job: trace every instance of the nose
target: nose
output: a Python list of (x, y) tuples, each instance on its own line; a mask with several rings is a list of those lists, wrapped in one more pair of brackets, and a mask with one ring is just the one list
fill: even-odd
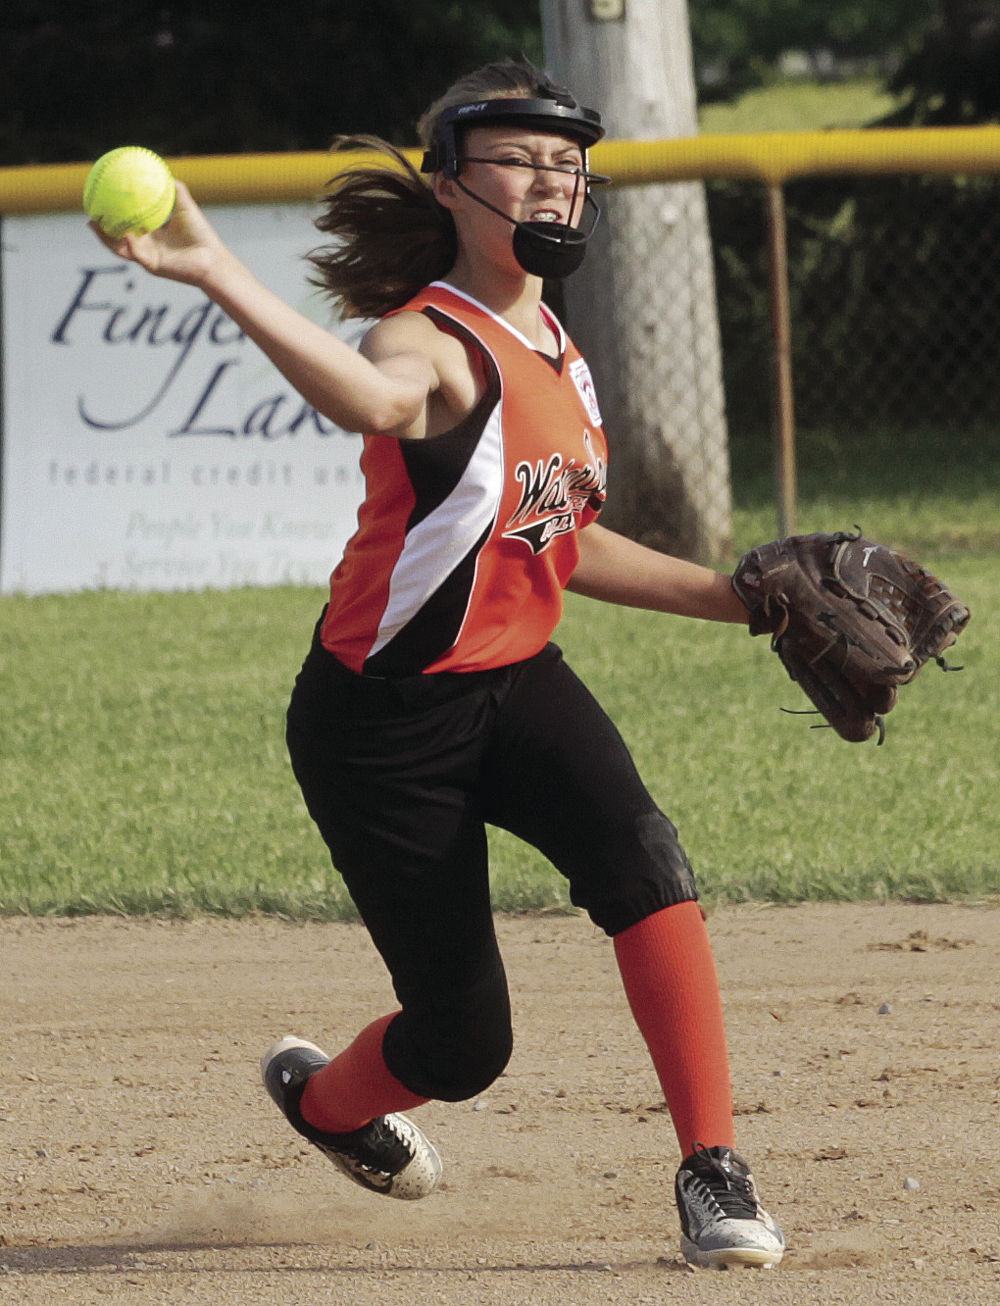
[(571, 174), (551, 170), (543, 165), (534, 168), (532, 190), (541, 194), (552, 195), (567, 192), (569, 184), (574, 180)]

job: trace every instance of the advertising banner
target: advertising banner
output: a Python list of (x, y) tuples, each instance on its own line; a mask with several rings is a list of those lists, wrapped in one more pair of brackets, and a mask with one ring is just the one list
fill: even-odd
[[(325, 582), (354, 529), (361, 495), (360, 437), (344, 432), (313, 410), (220, 309), (194, 288), (158, 279), (105, 251), (79, 216), (59, 213), (5, 218), (2, 225), (3, 429), (0, 493), (0, 592), (28, 594), (98, 588), (161, 590)], [(264, 283), (308, 316), (355, 344), (369, 323), (340, 323), (309, 281), (305, 254), (319, 241), (307, 205), (219, 207), (206, 211), (223, 238)]]

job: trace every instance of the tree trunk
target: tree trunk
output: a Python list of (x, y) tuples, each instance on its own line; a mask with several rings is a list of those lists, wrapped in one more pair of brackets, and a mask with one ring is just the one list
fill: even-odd
[[(591, 366), (612, 450), (607, 524), (650, 545), (681, 556), (713, 562), (731, 548), (731, 503), (727, 436), (713, 270), (703, 184), (686, 182), (639, 186), (597, 194), (604, 216), (593, 238), (584, 267), (564, 285), (564, 302), (570, 331)], [(686, 0), (541, 0), (547, 71), (568, 84), (575, 97), (601, 111), (611, 139), (660, 139), (697, 134), (696, 103)]]

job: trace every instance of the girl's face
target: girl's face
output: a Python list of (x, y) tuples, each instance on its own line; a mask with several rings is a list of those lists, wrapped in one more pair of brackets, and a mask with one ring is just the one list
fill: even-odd
[(517, 127), (487, 126), (470, 128), (464, 138), (462, 152), (463, 163), (459, 180), (474, 195), (467, 194), (457, 183), (438, 174), (434, 189), (439, 201), (452, 212), (462, 244), (510, 252), (513, 229), (509, 222), (484, 207), (473, 195), (492, 205), (513, 222), (557, 222), (575, 226), (581, 219), (586, 191), (585, 179), (579, 174), (584, 165), (582, 147), (571, 138)]

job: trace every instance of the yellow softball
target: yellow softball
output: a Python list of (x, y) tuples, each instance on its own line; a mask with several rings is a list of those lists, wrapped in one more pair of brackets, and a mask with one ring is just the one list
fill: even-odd
[(116, 239), (127, 233), (142, 234), (156, 229), (168, 221), (173, 211), (176, 192), (174, 178), (166, 162), (151, 150), (137, 146), (125, 146), (108, 151), (94, 163), (87, 176), (83, 192), (83, 207), (88, 216), (109, 236)]

